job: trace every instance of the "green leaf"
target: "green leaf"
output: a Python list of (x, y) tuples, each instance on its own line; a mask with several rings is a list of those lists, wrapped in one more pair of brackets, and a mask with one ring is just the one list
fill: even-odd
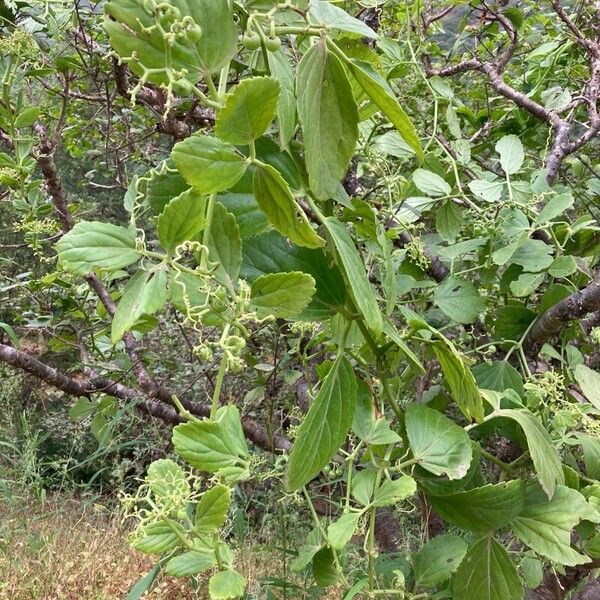
[(218, 572), (211, 576), (209, 583), (209, 592), (211, 600), (226, 600), (243, 596), (246, 586), (246, 582), (243, 576), (233, 570), (218, 571)]
[(295, 200), (288, 185), (276, 169), (268, 165), (264, 164), (257, 167), (254, 174), (253, 183), (254, 194), (259, 208), (264, 212), (275, 229), (298, 245), (310, 248), (317, 248), (322, 246), (326, 243), (313, 229), (304, 212)]
[(484, 180), (474, 180), (467, 184), (473, 194), (487, 202), (497, 202), (501, 198), (504, 187), (504, 182), (498, 181), (491, 182)]
[(354, 152), (358, 134), (358, 112), (344, 67), (337, 57), (327, 50), (326, 41), (322, 39), (314, 44), (303, 56), (298, 66), (296, 82), (297, 108), (303, 136), (305, 155), (304, 155), (310, 187), (316, 198), (325, 200), (333, 197), (340, 182), (346, 171)]
[(417, 489), (415, 480), (411, 477), (407, 475), (403, 475), (396, 480), (386, 479), (375, 492), (372, 502), (372, 505), (377, 507), (392, 506), (412, 496), (416, 493)]
[(328, 587), (337, 583), (340, 575), (335, 565), (335, 559), (332, 548), (326, 547), (321, 549), (313, 556), (312, 563), (312, 571), (315, 581), (319, 587)]
[(523, 273), (515, 280), (510, 283), (510, 289), (516, 298), (528, 297), (542, 284), (545, 278), (545, 273)]
[(529, 239), (522, 243), (510, 259), (510, 262), (516, 264), (523, 266), (524, 270), (530, 272), (538, 272), (546, 269), (553, 263), (552, 247), (548, 245), (542, 240)]
[(261, 316), (272, 315), (278, 318), (291, 318), (296, 316), (306, 308), (315, 292), (315, 281), (311, 275), (300, 272), (289, 272), (287, 273), (276, 273), (264, 275), (258, 278), (252, 283), (251, 292), (251, 308)]
[(463, 529), (484, 533), (490, 532), (508, 525), (522, 511), (525, 500), (525, 482), (521, 480), (514, 480), (493, 485), (491, 484), (452, 494), (440, 496), (428, 496), (429, 501), (436, 512), (446, 521)]
[(467, 551), (467, 545), (460, 537), (450, 534), (444, 534), (434, 538), (425, 544), (418, 552), (413, 555), (413, 570), (415, 582), (415, 588), (436, 586), (448, 580), (460, 565)]
[(361, 516), (361, 513), (355, 512), (351, 512), (343, 515), (338, 519), (330, 524), (327, 529), (327, 535), (330, 545), (337, 550), (342, 550), (348, 543), (354, 534)]
[(471, 370), (478, 386), (483, 389), (498, 391), (503, 392), (507, 389), (512, 389), (517, 392), (520, 396), (524, 396), (524, 389), (522, 377), (518, 371), (509, 363), (505, 361), (498, 361), (490, 363), (482, 363), (471, 368)]
[(174, 495), (187, 496), (190, 492), (190, 486), (186, 475), (181, 467), (171, 459), (160, 459), (150, 464), (146, 473), (145, 481), (149, 488), (159, 501), (169, 501)]
[(144, 196), (144, 201), (153, 209), (156, 214), (160, 214), (171, 199), (179, 195), (190, 188), (190, 187), (180, 173), (174, 168), (165, 165), (151, 170), (140, 178), (138, 189)]
[(600, 440), (595, 437), (578, 433), (575, 436), (582, 447), (586, 473), (588, 476), (600, 481)]
[(274, 231), (269, 231), (243, 241), (243, 258), (241, 270), (241, 276), (249, 282), (264, 274), (269, 273), (299, 271), (310, 274), (314, 278), (316, 285), (316, 292), (311, 303), (302, 314), (302, 318), (309, 319), (323, 320), (331, 316), (340, 307), (344, 306), (346, 299), (346, 287), (341, 272), (321, 250), (304, 248), (290, 244), (287, 239)]
[(466, 280), (453, 276), (449, 276), (442, 283), (435, 288), (434, 295), (434, 300), (438, 307), (449, 317), (453, 320), (459, 323), (468, 324), (473, 323), (485, 309), (485, 303), (478, 290), (473, 284)]
[(453, 578), (453, 600), (523, 600), (523, 589), (516, 568), (506, 550), (493, 537), (483, 537), (473, 545), (469, 549)]
[(524, 582), (529, 589), (535, 589), (540, 586), (543, 580), (544, 571), (543, 570), (543, 564), (541, 560), (527, 556), (522, 559), (520, 567)]
[(367, 326), (375, 335), (379, 335), (383, 328), (383, 320), (374, 291), (368, 279), (365, 267), (350, 235), (342, 223), (334, 217), (326, 217), (323, 224), (335, 247), (338, 259), (338, 265), (345, 275), (355, 304), (362, 315)]
[(144, 315), (151, 315), (162, 309), (168, 298), (168, 275), (161, 267), (153, 271), (138, 270), (127, 284), (113, 317), (111, 329), (111, 340), (113, 344), (117, 343), (127, 331), (131, 330), (135, 323)]
[(168, 32), (175, 21), (189, 17), (201, 30), (201, 35), (197, 40), (184, 36), (176, 36), (170, 45), (169, 58), (165, 51), (165, 41), (162, 32), (155, 27), (156, 18), (141, 0), (113, 0), (106, 5), (106, 13), (115, 20), (105, 18), (104, 27), (109, 36), (111, 45), (120, 56), (124, 58), (138, 76), (146, 75), (149, 82), (164, 85), (169, 82), (168, 72), (185, 72), (184, 79), (195, 85), (203, 76), (220, 70), (234, 56), (237, 49), (237, 33), (232, 14), (227, 4), (219, 0), (204, 0), (200, 3), (192, 0), (174, 0), (170, 4), (180, 12), (177, 19), (173, 16), (163, 16), (160, 22)]
[(80, 397), (71, 407), (69, 411), (69, 418), (74, 421), (82, 421), (89, 417), (93, 415), (97, 408), (97, 404), (84, 397)]
[(449, 479), (461, 479), (467, 474), (472, 457), (472, 444), (465, 430), (437, 411), (419, 404), (411, 403), (406, 408), (405, 420), (406, 432), (414, 458), (421, 467), (436, 475), (446, 474)]
[(389, 120), (403, 138), (416, 153), (419, 160), (423, 160), (424, 156), (422, 147), (414, 125), (398, 103), (393, 92), (385, 80), (366, 63), (348, 60), (347, 65), (351, 73), (359, 85)]
[(451, 201), (446, 201), (438, 210), (436, 214), (436, 229), (442, 239), (450, 243), (454, 241), (459, 233), (464, 223), (461, 210)]
[(494, 412), (495, 416), (509, 418), (516, 421), (521, 427), (526, 437), (530, 454), (532, 458), (539, 482), (549, 498), (553, 497), (557, 485), (564, 485), (564, 476), (559, 456), (546, 429), (538, 417), (527, 410), (503, 409)]
[(344, 32), (352, 33), (362, 37), (373, 39), (377, 39), (377, 34), (367, 25), (363, 22), (349, 15), (346, 11), (324, 0), (311, 0), (310, 5), (309, 14), (316, 23), (327, 25), (329, 29)]
[(172, 558), (166, 563), (165, 572), (168, 576), (177, 577), (189, 577), (208, 570), (214, 567), (216, 563), (213, 555), (208, 553), (195, 551), (189, 551)]
[(224, 141), (234, 145), (247, 145), (254, 140), (264, 134), (275, 115), (280, 88), (279, 83), (271, 77), (253, 77), (242, 80), (226, 97), (224, 107), (219, 111), (216, 121), (214, 130), (217, 136)]
[(71, 231), (62, 236), (56, 245), (59, 262), (64, 268), (77, 274), (85, 274), (95, 269), (113, 271), (129, 266), (138, 260), (140, 256), (136, 249), (136, 239), (134, 234), (128, 229), (108, 223), (93, 221), (83, 221), (76, 224)]
[(17, 116), (14, 122), (14, 127), (19, 128), (28, 127), (34, 124), (41, 112), (40, 107), (33, 106), (25, 109)]
[(308, 412), (301, 424), (289, 458), (286, 486), (288, 490), (295, 490), (303, 486), (316, 476), (335, 454), (342, 444), (351, 426), (356, 405), (357, 381), (352, 367), (344, 355), (339, 355), (321, 385), (319, 392), (312, 402)]
[(574, 377), (588, 401), (597, 409), (600, 410), (600, 374), (597, 372), (582, 364), (578, 364), (574, 370)]
[(484, 417), (483, 401), (473, 375), (465, 365), (460, 354), (451, 343), (444, 339), (434, 343), (433, 350), (441, 367), (445, 381), (455, 402), (466, 417), (481, 423)]
[(281, 48), (275, 52), (268, 52), (268, 61), (271, 74), (279, 83), (280, 87), (280, 92), (277, 104), (277, 116), (278, 120), (280, 145), (282, 149), (287, 147), (295, 132), (296, 124), (296, 101), (294, 79), (294, 74), (290, 60), (285, 52)]
[(185, 533), (179, 524), (171, 520), (170, 525), (164, 522), (160, 522), (152, 523), (144, 527), (142, 536), (133, 540), (131, 544), (134, 548), (148, 554), (164, 554), (175, 549), (181, 544), (181, 540), (175, 531), (179, 531), (181, 536), (185, 538)]
[(240, 238), (239, 227), (234, 215), (227, 211), (220, 202), (216, 202), (213, 208), (212, 219), (209, 240), (208, 239), (209, 260), (218, 265), (213, 272), (216, 279), (230, 290), (233, 291), (237, 284), (239, 278), (242, 259), (242, 243)]
[(200, 533), (211, 533), (221, 528), (225, 522), (229, 508), (231, 493), (231, 489), (223, 485), (215, 485), (204, 493), (196, 506), (195, 521), (194, 529)]
[(165, 207), (158, 219), (157, 229), (158, 239), (167, 252), (172, 253), (181, 242), (192, 240), (206, 225), (206, 198), (193, 189), (189, 189), (170, 201)]
[(574, 199), (572, 193), (554, 194), (539, 213), (535, 219), (536, 223), (541, 224), (549, 222), (559, 216), (563, 215), (574, 203)]
[(521, 169), (525, 157), (522, 143), (518, 137), (514, 135), (508, 135), (500, 139), (497, 143), (495, 149), (500, 155), (500, 163), (503, 170), (507, 175), (512, 175), (516, 173)]
[(253, 194), (226, 193), (217, 197), (219, 201), (229, 213), (233, 214), (236, 220), (239, 230), (239, 235), (242, 240), (246, 239), (261, 233), (269, 228), (269, 223), (264, 213), (259, 209)]
[(413, 181), (415, 185), (420, 191), (428, 196), (433, 197), (446, 196), (450, 194), (452, 190), (451, 186), (441, 177), (432, 171), (419, 168), (413, 174)]
[(140, 600), (147, 590), (148, 591), (154, 582), (160, 571), (161, 566), (160, 563), (152, 568), (148, 573), (139, 579), (129, 591), (125, 600)]
[(178, 455), (192, 466), (202, 471), (214, 473), (223, 468), (237, 466), (240, 462), (238, 449), (228, 434), (227, 430), (219, 423), (214, 421), (191, 421), (177, 426), (173, 429), (172, 442)]
[(559, 485), (550, 501), (540, 486), (534, 485), (527, 489), (525, 506), (519, 516), (512, 521), (512, 527), (515, 533), (521, 541), (539, 554), (555, 562), (568, 566), (574, 566), (591, 562), (590, 558), (579, 553), (571, 547), (571, 533), (574, 527), (583, 519), (594, 519), (594, 510), (586, 501), (584, 496), (575, 490)]
[(554, 259), (554, 260), (548, 269), (548, 273), (554, 277), (559, 278), (563, 278), (573, 274), (577, 271), (578, 267), (574, 257), (569, 255), (564, 256), (560, 256)]
[(537, 317), (536, 313), (520, 305), (514, 304), (502, 307), (499, 311), (494, 322), (494, 328), (497, 339), (502, 340), (510, 340), (518, 342), (529, 326)]
[(194, 135), (174, 145), (172, 152), (172, 158), (177, 168), (188, 184), (201, 194), (208, 194), (225, 190), (231, 187), (242, 177), (247, 167), (246, 159), (235, 151), (234, 147), (214, 137), (207, 135)]
[(322, 542), (321, 533), (318, 529), (314, 529), (308, 534), (306, 542), (300, 549), (297, 556), (290, 564), (290, 568), (292, 572), (300, 572), (311, 562), (314, 556), (323, 546)]

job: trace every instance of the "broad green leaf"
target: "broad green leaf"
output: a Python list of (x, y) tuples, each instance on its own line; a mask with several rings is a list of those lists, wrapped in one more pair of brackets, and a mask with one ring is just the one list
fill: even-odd
[(574, 257), (569, 255), (564, 256), (557, 256), (548, 269), (548, 273), (554, 277), (559, 278), (564, 278), (576, 272), (578, 268), (577, 263)]
[(165, 568), (165, 572), (168, 576), (177, 577), (189, 577), (213, 568), (216, 564), (213, 554), (202, 552), (192, 550), (171, 558), (166, 564)]
[(297, 557), (292, 560), (290, 564), (290, 568), (292, 572), (299, 572), (309, 565), (315, 554), (321, 549), (323, 545), (321, 533), (318, 529), (315, 528), (308, 534), (306, 542), (300, 549)]
[(461, 209), (460, 209), (451, 201), (447, 201), (437, 210), (436, 217), (436, 229), (442, 239), (448, 242), (453, 242), (459, 233), (464, 223)]
[(41, 107), (32, 106), (23, 110), (23, 111), (19, 113), (14, 122), (14, 127), (17, 128), (29, 127), (34, 124), (41, 112)]
[(234, 147), (214, 137), (207, 135), (194, 135), (174, 145), (172, 152), (172, 158), (177, 168), (187, 182), (191, 186), (199, 193), (208, 194), (225, 190), (233, 186), (243, 175), (247, 167), (246, 159), (235, 151)]
[(327, 25), (329, 29), (344, 32), (352, 33), (362, 37), (373, 39), (377, 39), (377, 33), (362, 21), (351, 16), (344, 10), (324, 0), (311, 0), (309, 14), (316, 23)]
[(504, 547), (492, 537), (487, 536), (482, 538), (469, 548), (453, 578), (453, 600), (523, 600), (523, 589), (516, 568)]
[(533, 461), (538, 480), (549, 498), (553, 497), (557, 485), (564, 485), (564, 476), (559, 456), (546, 429), (538, 417), (527, 410), (503, 409), (495, 412), (495, 416), (509, 418), (516, 421), (521, 427), (526, 437), (529, 451)]
[(541, 224), (548, 222), (562, 215), (573, 205), (574, 201), (572, 193), (554, 194), (539, 213), (535, 219), (535, 222)]
[(475, 366), (471, 369), (477, 384), (481, 389), (492, 390), (499, 392), (503, 392), (507, 389), (512, 389), (517, 392), (520, 396), (524, 396), (524, 391), (523, 380), (519, 372), (509, 363), (505, 361), (497, 361), (490, 363), (482, 363)]
[(600, 439), (587, 435), (586, 435), (577, 432), (576, 437), (582, 448), (586, 472), (588, 476), (600, 481)]
[(553, 496), (550, 501), (540, 486), (534, 485), (527, 489), (525, 506), (519, 516), (513, 520), (511, 525), (515, 533), (521, 541), (539, 554), (555, 562), (568, 566), (574, 566), (591, 562), (590, 558), (579, 553), (571, 547), (571, 532), (581, 519), (598, 520), (600, 516), (591, 506), (579, 492), (561, 485), (557, 486)]
[(276, 169), (269, 165), (264, 164), (257, 167), (253, 179), (253, 186), (255, 198), (260, 209), (264, 212), (275, 229), (298, 245), (310, 248), (317, 248), (322, 246), (326, 243), (315, 231), (311, 226), (305, 213), (295, 200), (288, 185)]
[(467, 184), (473, 194), (487, 202), (497, 202), (501, 198), (504, 187), (504, 182), (498, 181), (491, 182), (484, 180), (474, 180)]
[(168, 298), (168, 274), (160, 267), (152, 271), (138, 270), (127, 284), (113, 317), (111, 328), (111, 340), (113, 344), (117, 343), (127, 331), (130, 331), (137, 321), (144, 315), (151, 315), (163, 308)]
[(69, 418), (74, 421), (81, 421), (93, 415), (97, 408), (97, 403), (93, 402), (86, 398), (80, 397), (71, 407), (69, 411)]
[(276, 273), (264, 275), (256, 279), (251, 285), (251, 308), (261, 316), (273, 315), (278, 318), (292, 318), (301, 313), (309, 304), (315, 292), (315, 281), (311, 275), (300, 272), (290, 272), (286, 273)]
[(473, 375), (465, 365), (460, 354), (451, 343), (444, 339), (434, 343), (433, 349), (442, 370), (445, 381), (455, 402), (466, 417), (481, 423), (484, 417), (483, 402)]
[(452, 190), (451, 186), (441, 177), (434, 172), (424, 169), (418, 168), (413, 174), (413, 181), (416, 187), (423, 193), (432, 197), (446, 196), (450, 194)]
[(229, 570), (219, 571), (210, 577), (209, 584), (209, 592), (211, 600), (226, 600), (243, 596), (246, 586), (246, 582), (243, 576), (236, 571), (228, 569)]
[(224, 428), (227, 433), (229, 438), (235, 447), (239, 456), (245, 458), (249, 458), (249, 453), (244, 432), (243, 430), (240, 412), (238, 408), (235, 404), (228, 404), (217, 409), (216, 419)]
[(413, 555), (413, 570), (416, 588), (436, 586), (446, 581), (457, 570), (467, 551), (467, 545), (460, 537), (450, 534), (444, 534), (434, 538), (425, 544), (418, 552)]
[(404, 340), (391, 320), (384, 318), (383, 331), (388, 338), (397, 345), (413, 368), (422, 373), (425, 373), (425, 369), (418, 357), (410, 348)]
[(294, 135), (296, 126), (296, 101), (294, 79), (294, 74), (290, 60), (285, 52), (281, 48), (275, 52), (268, 52), (268, 59), (271, 76), (279, 82), (280, 87), (280, 91), (277, 104), (277, 113), (280, 145), (282, 149), (286, 148)]
[(169, 58), (165, 51), (165, 41), (162, 33), (155, 27), (156, 17), (142, 0), (113, 0), (106, 5), (106, 13), (115, 20), (105, 19), (104, 27), (109, 36), (111, 44), (118, 54), (125, 59), (137, 75), (147, 75), (149, 82), (165, 85), (170, 81), (167, 72), (185, 72), (183, 79), (195, 85), (203, 76), (218, 71), (234, 56), (237, 48), (237, 32), (233, 17), (227, 3), (220, 0), (205, 0), (199, 3), (192, 0), (173, 0), (168, 4), (178, 11), (179, 15), (168, 14), (161, 17), (161, 24), (168, 32), (174, 23), (188, 17), (199, 28), (200, 36), (176, 36), (170, 46)]
[(583, 364), (578, 364), (574, 370), (574, 376), (583, 393), (587, 399), (596, 409), (600, 410), (600, 374)]
[(414, 150), (395, 129), (394, 131), (389, 131), (382, 135), (377, 137), (373, 141), (374, 146), (380, 151), (390, 156), (392, 156), (399, 158), (405, 158), (413, 156), (416, 152)]
[(538, 272), (546, 269), (553, 263), (553, 255), (552, 257), (553, 248), (541, 240), (529, 239), (522, 243), (510, 258), (510, 262), (516, 264), (523, 266), (524, 270), (530, 272)]
[(367, 326), (375, 335), (379, 335), (383, 328), (383, 320), (373, 288), (368, 279), (365, 267), (350, 235), (342, 223), (334, 217), (327, 217), (323, 224), (335, 247), (338, 260), (338, 265), (345, 275), (355, 304), (362, 315)]
[(352, 495), (362, 506), (369, 506), (373, 495), (375, 482), (377, 478), (377, 471), (373, 469), (367, 468), (354, 473), (352, 480), (352, 485), (351, 489)]
[(159, 167), (152, 169), (139, 179), (138, 190), (144, 197), (144, 201), (149, 205), (156, 214), (160, 214), (171, 200), (190, 188), (181, 174), (174, 167), (171, 161)]
[(358, 134), (358, 112), (344, 67), (337, 57), (327, 50), (326, 41), (322, 39), (314, 44), (303, 56), (298, 66), (296, 85), (298, 115), (302, 130), (304, 145), (304, 156), (311, 190), (318, 199), (328, 199), (333, 197), (339, 184), (346, 171), (354, 152)]
[(459, 426), (437, 411), (419, 404), (412, 403), (406, 407), (405, 421), (406, 431), (413, 457), (421, 467), (436, 475), (446, 474), (449, 479), (461, 479), (467, 474), (472, 457), (472, 445), (467, 433)]
[(150, 588), (156, 579), (160, 571), (161, 567), (160, 563), (152, 568), (149, 572), (138, 580), (130, 590), (127, 595), (125, 600), (140, 600), (143, 596)]
[(216, 121), (214, 130), (217, 136), (224, 141), (234, 145), (247, 145), (265, 132), (275, 116), (280, 88), (279, 83), (271, 77), (253, 77), (242, 80), (226, 97), (224, 107), (219, 111)]
[(525, 556), (521, 562), (520, 568), (521, 574), (522, 572), (524, 582), (529, 589), (536, 589), (542, 584), (544, 572), (542, 561), (536, 558)]
[(206, 225), (206, 198), (193, 189), (189, 189), (170, 201), (165, 207), (158, 219), (157, 232), (160, 243), (171, 254), (181, 242), (192, 240)]
[(239, 228), (235, 216), (228, 212), (220, 202), (216, 202), (213, 208), (212, 219), (208, 243), (209, 257), (210, 262), (218, 264), (213, 272), (216, 279), (230, 290), (234, 290), (238, 283), (242, 258), (242, 243), (240, 237)]
[(526, 331), (530, 324), (537, 318), (537, 314), (521, 305), (517, 304), (513, 304), (502, 307), (498, 312), (494, 324), (495, 336), (500, 340), (510, 340), (518, 342), (521, 337)]
[(113, 271), (129, 266), (138, 260), (140, 256), (136, 249), (136, 239), (134, 234), (128, 229), (108, 223), (93, 221), (83, 221), (76, 224), (71, 231), (63, 235), (56, 245), (59, 262), (64, 268), (77, 274), (85, 274), (95, 269)]
[(229, 508), (231, 493), (231, 489), (223, 485), (215, 485), (204, 493), (201, 498), (196, 507), (194, 529), (200, 533), (211, 533), (221, 528), (225, 522)]
[(545, 278), (545, 273), (523, 273), (515, 280), (510, 283), (510, 289), (516, 298), (528, 297), (542, 284)]
[(131, 544), (134, 548), (148, 554), (164, 554), (174, 549), (180, 545), (181, 541), (176, 532), (183, 537), (185, 537), (185, 533), (179, 524), (174, 521), (169, 520), (170, 525), (164, 522), (151, 523), (139, 531), (142, 535), (134, 537)]
[(450, 276), (443, 281), (435, 288), (434, 295), (434, 300), (437, 306), (449, 317), (456, 322), (466, 324), (473, 323), (485, 309), (485, 301), (480, 295), (477, 287), (468, 281), (454, 276)]
[(176, 426), (173, 430), (172, 440), (175, 450), (180, 457), (194, 467), (202, 471), (214, 473), (224, 468), (237, 466), (240, 462), (239, 451), (223, 426), (213, 421), (192, 421)]
[(337, 550), (342, 550), (348, 543), (354, 534), (358, 524), (361, 514), (357, 512), (351, 512), (343, 515), (338, 519), (330, 524), (327, 529), (327, 535), (330, 545)]
[(229, 193), (217, 196), (219, 201), (229, 213), (233, 214), (236, 220), (239, 230), (239, 235), (242, 240), (246, 239), (261, 233), (269, 228), (269, 223), (267, 217), (259, 208), (253, 194)]
[(416, 493), (417, 489), (415, 480), (408, 475), (404, 475), (395, 480), (387, 479), (375, 490), (372, 502), (373, 506), (382, 507), (395, 505), (404, 500), (412, 496)]
[(506, 135), (497, 142), (495, 149), (500, 154), (500, 163), (503, 170), (507, 175), (512, 175), (516, 173), (521, 169), (525, 157), (522, 143), (518, 137), (514, 135)]
[(353, 432), (362, 440), (371, 445), (379, 445), (397, 443), (401, 441), (400, 436), (390, 428), (390, 424), (385, 417), (375, 413), (375, 406), (373, 394), (368, 384), (361, 380), (357, 380), (358, 385), (357, 404), (352, 426)]
[(295, 490), (303, 486), (316, 476), (335, 454), (342, 444), (351, 426), (356, 405), (357, 381), (352, 367), (344, 355), (339, 355), (322, 383), (318, 393), (311, 404), (309, 410), (300, 427), (289, 458), (286, 486), (288, 490)]
[(328, 587), (337, 583), (340, 575), (335, 565), (335, 558), (332, 548), (326, 547), (321, 549), (313, 556), (312, 563), (312, 573), (316, 583), (320, 587)]
[(349, 60), (347, 64), (350, 72), (364, 91), (383, 113), (409, 145), (415, 152), (420, 161), (424, 158), (422, 147), (415, 128), (412, 122), (400, 106), (387, 82), (367, 64), (361, 62)]
[(282, 272), (301, 271), (309, 274), (314, 278), (316, 285), (316, 292), (311, 303), (302, 314), (302, 318), (321, 320), (328, 318), (346, 303), (346, 288), (343, 277), (339, 270), (321, 250), (304, 248), (289, 243), (287, 239), (274, 231), (269, 231), (244, 240), (243, 245), (243, 258), (241, 270), (241, 276), (249, 282), (264, 274)]
[(484, 533), (490, 532), (508, 525), (522, 511), (525, 500), (525, 482), (520, 479), (507, 482), (502, 482), (494, 485), (490, 484), (485, 486), (442, 496), (428, 496), (429, 501), (436, 512), (446, 521), (463, 529)]

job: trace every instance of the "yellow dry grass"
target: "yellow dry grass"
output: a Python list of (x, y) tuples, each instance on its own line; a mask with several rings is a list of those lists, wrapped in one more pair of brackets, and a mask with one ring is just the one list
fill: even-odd
[[(29, 500), (0, 502), (0, 600), (124, 600), (131, 586), (153, 566), (153, 559), (128, 547), (126, 539), (127, 532), (115, 517), (93, 505), (87, 505), (80, 500), (59, 496), (48, 500), (43, 504)], [(261, 577), (280, 575), (279, 557), (256, 546), (249, 546), (236, 556), (236, 566), (245, 576), (251, 589), (257, 589), (256, 584)], [(206, 581), (198, 590), (192, 590), (186, 581), (164, 577), (144, 598), (150, 600), (203, 600), (208, 597)], [(332, 600), (340, 597), (339, 592), (329, 596)]]

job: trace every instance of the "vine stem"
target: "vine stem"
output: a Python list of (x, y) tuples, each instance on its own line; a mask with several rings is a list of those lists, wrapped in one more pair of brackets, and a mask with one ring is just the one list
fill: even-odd
[[(227, 368), (227, 352), (224, 351), (219, 368), (213, 392), (211, 406), (210, 419), (214, 420), (219, 407), (219, 403), (223, 381)], [(226, 324), (223, 330), (222, 336), (222, 340), (229, 334), (230, 324)]]

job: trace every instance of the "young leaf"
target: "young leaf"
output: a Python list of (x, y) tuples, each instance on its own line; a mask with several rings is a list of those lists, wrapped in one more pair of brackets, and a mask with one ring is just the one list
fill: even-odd
[(64, 268), (77, 274), (85, 274), (95, 269), (101, 269), (113, 271), (129, 266), (138, 260), (140, 256), (136, 249), (136, 239), (134, 234), (128, 229), (108, 223), (93, 221), (83, 221), (76, 224), (71, 231), (62, 236), (56, 245), (59, 262)]
[(200, 533), (210, 533), (215, 531), (222, 527), (225, 522), (229, 508), (231, 493), (231, 489), (223, 485), (215, 485), (204, 493), (196, 506), (195, 521), (194, 529)]
[(111, 327), (111, 340), (113, 344), (117, 343), (126, 332), (130, 330), (142, 315), (152, 315), (161, 309), (165, 304), (168, 298), (168, 277), (166, 272), (160, 268), (153, 271), (138, 270), (128, 283), (125, 288), (114, 315)]
[(298, 66), (296, 85), (298, 115), (302, 129), (305, 153), (305, 161), (311, 190), (318, 199), (328, 199), (333, 197), (339, 184), (345, 173), (353, 155), (358, 135), (358, 112), (344, 67), (337, 57), (328, 51), (324, 38), (313, 45), (303, 56)]
[(152, 523), (143, 528), (143, 536), (134, 539), (131, 545), (138, 550), (148, 554), (164, 554), (176, 548), (181, 544), (181, 540), (175, 531), (179, 531), (180, 535), (184, 537), (185, 533), (180, 525), (172, 520), (169, 524), (162, 522)]
[(175, 577), (189, 577), (213, 568), (216, 564), (213, 554), (195, 551), (189, 551), (172, 558), (166, 563), (165, 572), (168, 576)]
[(242, 177), (247, 167), (246, 159), (235, 151), (234, 147), (214, 137), (207, 135), (194, 135), (174, 145), (172, 152), (172, 158), (177, 168), (188, 184), (201, 194), (208, 194), (225, 190), (231, 187)]
[(436, 512), (446, 521), (463, 529), (484, 533), (490, 532), (505, 526), (518, 516), (523, 508), (525, 500), (525, 482), (521, 480), (497, 483), (452, 494), (440, 496), (428, 496), (429, 501)]
[(242, 259), (242, 243), (240, 238), (239, 227), (235, 218), (219, 201), (214, 204), (208, 247), (210, 262), (218, 264), (214, 271), (215, 278), (232, 292), (236, 286), (239, 278)]
[(575, 490), (559, 485), (550, 501), (539, 485), (532, 485), (527, 490), (525, 506), (519, 516), (513, 520), (511, 526), (518, 537), (521, 541), (539, 554), (557, 563), (568, 566), (574, 566), (591, 562), (590, 558), (579, 553), (571, 547), (571, 533), (574, 527), (583, 519), (599, 522), (600, 514), (586, 501), (584, 496)]
[(500, 163), (503, 170), (507, 175), (512, 175), (518, 172), (522, 166), (525, 157), (522, 143), (518, 137), (514, 135), (508, 135), (501, 138), (496, 145), (496, 150), (500, 155)]
[(383, 328), (383, 320), (374, 291), (368, 279), (364, 265), (351, 237), (342, 223), (334, 217), (327, 217), (323, 223), (336, 249), (339, 260), (339, 266), (343, 271), (348, 282), (353, 299), (369, 328), (375, 335), (379, 335)]
[(286, 486), (288, 490), (295, 490), (303, 486), (316, 476), (335, 454), (342, 444), (351, 426), (356, 404), (357, 381), (352, 367), (344, 355), (339, 355), (322, 383), (321, 387), (300, 427), (289, 458)]
[(414, 125), (399, 104), (386, 81), (366, 63), (350, 60), (347, 64), (353, 77), (364, 91), (390, 121), (403, 138), (415, 152), (420, 161), (424, 159), (422, 147)]
[(467, 433), (459, 426), (437, 411), (422, 405), (412, 403), (407, 406), (405, 417), (406, 432), (414, 458), (421, 467), (436, 475), (446, 474), (449, 479), (460, 479), (466, 475), (472, 458), (472, 445)]
[(297, 316), (310, 302), (315, 292), (315, 282), (312, 276), (301, 272), (289, 272), (287, 273), (276, 273), (264, 275), (258, 278), (252, 283), (251, 292), (251, 308), (261, 316), (272, 315), (278, 318), (291, 318)]
[(488, 536), (482, 538), (469, 548), (453, 578), (453, 600), (523, 600), (523, 589), (516, 568), (504, 547), (492, 537)]
[(279, 83), (271, 77), (253, 77), (241, 81), (226, 98), (224, 107), (219, 111), (215, 125), (215, 134), (224, 141), (234, 145), (247, 145), (265, 132), (273, 119), (275, 115), (280, 88)]
[(276, 169), (264, 163), (256, 168), (253, 179), (254, 194), (259, 208), (264, 212), (275, 229), (298, 245), (310, 248), (318, 248), (325, 244), (324, 240), (314, 231), (304, 212), (295, 200), (288, 185)]
[(358, 524), (361, 514), (357, 512), (351, 512), (343, 515), (338, 519), (330, 524), (327, 529), (327, 535), (329, 543), (335, 550), (342, 550), (348, 543), (354, 534)]
[(468, 324), (473, 323), (485, 309), (485, 303), (476, 286), (466, 280), (453, 276), (449, 276), (442, 283), (435, 288), (434, 295), (434, 300), (438, 307), (449, 317), (453, 320), (459, 323)]
[(209, 581), (209, 592), (211, 600), (227, 600), (243, 596), (246, 585), (246, 581), (242, 575), (233, 570), (229, 569), (223, 571), (219, 571), (212, 575)]
[(547, 431), (538, 417), (527, 410), (503, 409), (495, 412), (495, 416), (502, 417), (507, 417), (516, 421), (521, 427), (526, 437), (530, 454), (532, 458), (538, 479), (549, 499), (553, 497), (556, 485), (564, 485), (564, 476), (559, 456)]
[(411, 477), (407, 475), (403, 475), (396, 480), (386, 479), (375, 492), (372, 502), (373, 506), (379, 507), (390, 506), (394, 505), (412, 496), (416, 493), (417, 489), (415, 480)]
[(206, 226), (206, 199), (193, 189), (189, 189), (170, 201), (166, 206), (158, 219), (157, 230), (159, 241), (168, 253), (172, 253), (181, 242), (190, 240)]
[(425, 544), (413, 557), (413, 570), (416, 588), (436, 586), (449, 579), (459, 566), (467, 551), (467, 545), (460, 537), (450, 534), (444, 534), (434, 538)]

